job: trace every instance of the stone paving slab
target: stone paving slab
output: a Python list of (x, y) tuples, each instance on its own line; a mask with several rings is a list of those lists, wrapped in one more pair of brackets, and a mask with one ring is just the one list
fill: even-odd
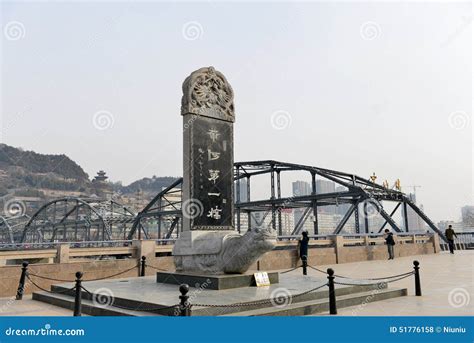
[(41, 302), (32, 300), (30, 295), (25, 295), (21, 301), (17, 301), (14, 297), (0, 299), (0, 316), (71, 316), (74, 314), (70, 310), (51, 305)]

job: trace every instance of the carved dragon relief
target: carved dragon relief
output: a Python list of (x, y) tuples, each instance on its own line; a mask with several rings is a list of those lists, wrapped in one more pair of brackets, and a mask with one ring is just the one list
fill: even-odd
[(183, 93), (181, 111), (182, 115), (190, 113), (206, 116), (213, 118), (234, 122), (235, 121), (234, 114), (233, 91), (223, 74), (211, 67), (207, 67), (194, 71), (191, 75), (187, 77), (183, 84)]

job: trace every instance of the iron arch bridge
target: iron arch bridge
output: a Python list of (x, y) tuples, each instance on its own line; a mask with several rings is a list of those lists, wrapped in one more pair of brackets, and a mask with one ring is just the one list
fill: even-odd
[(0, 243), (14, 244), (16, 240), (15, 237), (20, 236), (24, 227), (25, 223), (27, 223), (30, 218), (27, 214), (19, 214), (21, 215), (5, 216), (0, 216)]
[(33, 214), (24, 227), (19, 241), (22, 243), (37, 243), (62, 241), (69, 242), (94, 241), (104, 241), (124, 239), (127, 235), (127, 232), (133, 224), (136, 214), (132, 212), (129, 208), (113, 200), (108, 200), (97, 198), (89, 198), (65, 197), (53, 200), (40, 207), (37, 212)]
[[(311, 166), (267, 160), (263, 161), (238, 162), (234, 164), (234, 181), (235, 225), (238, 231), (246, 230), (253, 226), (268, 226), (276, 230), (280, 237), (297, 235), (303, 230), (307, 230), (314, 234), (344, 234), (379, 233), (388, 227), (397, 232), (410, 232), (409, 219), (415, 217), (424, 224), (417, 227), (412, 227), (411, 230), (432, 230), (445, 239), (442, 233), (430, 219), (405, 193), (379, 185), (372, 181), (353, 174)], [(161, 239), (168, 239), (179, 235), (182, 215), (181, 202), (182, 177), (155, 196), (145, 208), (139, 212), (127, 237), (131, 239), (145, 236)], [(299, 192), (294, 190), (290, 196), (283, 196), (281, 179), (290, 173), (298, 173), (299, 177), (306, 175), (308, 190)], [(269, 196), (263, 199), (254, 200), (254, 193), (250, 192), (254, 188), (252, 180), (266, 178), (265, 184), (269, 184)], [(394, 215), (401, 215), (401, 222), (394, 219)], [(327, 218), (332, 218), (332, 222), (328, 222)]]

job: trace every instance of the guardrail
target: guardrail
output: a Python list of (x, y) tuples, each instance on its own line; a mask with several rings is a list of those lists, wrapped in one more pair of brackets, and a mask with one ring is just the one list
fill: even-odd
[(26, 243), (0, 244), (0, 251), (9, 250), (23, 250), (56, 249), (60, 245), (68, 245), (72, 248), (88, 248), (111, 247), (120, 247), (127, 246), (132, 244), (132, 240), (116, 240), (112, 241), (94, 241), (72, 242), (63, 242), (59, 241), (55, 242), (31, 243)]
[[(463, 231), (461, 232), (456, 232), (457, 237), (455, 238), (454, 245), (456, 250), (461, 250), (474, 249), (474, 231)], [(442, 250), (447, 251), (449, 251), (449, 247), (447, 243), (443, 241), (440, 245)]]
[[(100, 256), (102, 258), (123, 258), (132, 257), (142, 253), (141, 242), (145, 242), (150, 253), (158, 253), (162, 256), (170, 255), (173, 247), (174, 239), (161, 239), (157, 240), (129, 241), (130, 240), (119, 241), (72, 242), (39, 243), (28, 245), (9, 245), (8, 249), (0, 250), (0, 260), (28, 260), (39, 259), (46, 260), (50, 263), (60, 263)], [(352, 234), (348, 235), (309, 235), (310, 239), (310, 248), (335, 248), (336, 250), (345, 247), (358, 247), (380, 245), (385, 245), (385, 240), (381, 234)], [(393, 234), (398, 244), (419, 244), (431, 242), (436, 245), (434, 234), (406, 233)], [(282, 250), (294, 249), (300, 236), (282, 236), (277, 239), (276, 250)]]
[[(63, 242), (59, 241), (55, 242), (31, 243), (13, 243), (4, 244), (0, 243), (0, 251), (19, 251), (32, 250), (51, 249), (55, 249), (61, 245), (69, 245), (70, 248), (91, 248), (126, 247), (132, 245), (133, 240), (115, 240), (111, 241), (91, 241), (69, 242)], [(173, 244), (177, 239), (156, 239), (155, 242), (161, 245), (166, 245)]]
[[(112, 241), (97, 241), (75, 242), (56, 242), (34, 243), (0, 244), (0, 255), (2, 251), (23, 251), (36, 250), (55, 249), (59, 246), (67, 244), (71, 249), (80, 248), (101, 248), (124, 247), (128, 247), (132, 245), (133, 240), (116, 240)], [(348, 246), (355, 245), (365, 245), (384, 244), (383, 233), (371, 233), (367, 234), (364, 233), (360, 234), (339, 234), (338, 237), (342, 237), (344, 244)], [(399, 243), (425, 242), (433, 238), (434, 233), (394, 233), (393, 234)], [(311, 245), (322, 246), (327, 246), (333, 244), (335, 235), (329, 234), (324, 235), (307, 235), (311, 240)], [(467, 232), (458, 232), (456, 242), (465, 246), (474, 246), (474, 230)], [(284, 242), (295, 242), (301, 238), (301, 235), (283, 235), (276, 238), (280, 244)], [(174, 244), (176, 238), (168, 239), (154, 239), (157, 245), (165, 246)]]
[(465, 231), (461, 232), (457, 232), (457, 240), (460, 242), (458, 243), (470, 244), (474, 244), (474, 231)]
[[(311, 239), (310, 244), (314, 246), (324, 246), (333, 245), (335, 241), (334, 238), (339, 237), (342, 241), (343, 246), (352, 246), (375, 245), (385, 244), (384, 233), (370, 233), (368, 234), (351, 234), (329, 235), (307, 235)], [(435, 234), (433, 233), (420, 233), (415, 232), (411, 233), (393, 233), (396, 241), (401, 244), (412, 243), (423, 243), (432, 240)], [(298, 235), (288, 235), (286, 236), (280, 236), (276, 239), (280, 242), (295, 242), (302, 237)]]

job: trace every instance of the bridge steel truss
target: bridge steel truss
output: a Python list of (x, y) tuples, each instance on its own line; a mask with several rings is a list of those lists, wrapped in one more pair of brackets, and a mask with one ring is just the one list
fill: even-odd
[(127, 234), (137, 215), (125, 206), (113, 200), (109, 200), (97, 198), (87, 198), (65, 197), (52, 200), (41, 206), (35, 214), (34, 213), (24, 227), (20, 240), (21, 243), (36, 243), (62, 241), (69, 242), (94, 241), (103, 241), (123, 239)]
[[(243, 228), (241, 222), (241, 214), (247, 215), (248, 230), (255, 221), (254, 213), (264, 212), (262, 221), (271, 214), (271, 227), (277, 231), (278, 235), (282, 237), (282, 209), (298, 209), (302, 210), (302, 215), (296, 223), (291, 234), (296, 235), (300, 233), (311, 213), (313, 220), (313, 234), (319, 235), (318, 208), (326, 206), (337, 206), (347, 204), (348, 209), (331, 234), (335, 235), (343, 233), (347, 223), (353, 216), (355, 223), (355, 233), (369, 233), (369, 220), (367, 215), (359, 215), (361, 210), (366, 214), (369, 207), (375, 208), (377, 212), (384, 219), (384, 223), (378, 229), (378, 233), (389, 225), (395, 232), (409, 232), (408, 208), (411, 208), (428, 226), (432, 230), (437, 233), (445, 240), (444, 235), (421, 209), (416, 206), (407, 195), (402, 192), (384, 187), (369, 180), (353, 174), (310, 166), (268, 160), (264, 161), (234, 162), (234, 183), (236, 184), (234, 197), (235, 205), (235, 226), (240, 233)], [(158, 229), (158, 238), (169, 238), (173, 235), (178, 236), (182, 216), (181, 209), (181, 202), (169, 199), (181, 191), (182, 177), (157, 195), (137, 216), (132, 228), (129, 232), (127, 239), (133, 239), (137, 234), (137, 230), (143, 221), (152, 218), (156, 218)], [(281, 174), (292, 171), (308, 172), (311, 177), (311, 194), (288, 197), (282, 197), (281, 186)], [(268, 175), (270, 179), (270, 198), (262, 200), (251, 200), (251, 178), (259, 175)], [(329, 180), (340, 186), (345, 187), (343, 191), (322, 193), (317, 190), (317, 179)], [(246, 201), (241, 201), (240, 182), (246, 179), (247, 195)], [(402, 210), (403, 224), (400, 228), (393, 218), (400, 206)], [(388, 214), (384, 208), (383, 202), (395, 203), (394, 209)], [(141, 230), (138, 230), (138, 236), (141, 237)], [(364, 222), (361, 228), (361, 216)]]
[(23, 228), (25, 224), (30, 218), (27, 214), (19, 214), (21, 215), (5, 216), (0, 216), (0, 243), (5, 244), (15, 244), (15, 236), (17, 236), (19, 231)]
[(150, 238), (149, 230), (150, 226), (156, 221), (157, 235), (157, 239), (170, 239), (174, 232), (176, 236), (179, 235), (179, 228), (181, 224), (182, 213), (181, 209), (182, 187), (183, 178), (179, 178), (174, 182), (159, 193), (145, 206), (143, 210), (139, 212), (128, 235), (127, 239), (133, 239), (136, 235), (140, 240), (143, 234), (146, 238)]

